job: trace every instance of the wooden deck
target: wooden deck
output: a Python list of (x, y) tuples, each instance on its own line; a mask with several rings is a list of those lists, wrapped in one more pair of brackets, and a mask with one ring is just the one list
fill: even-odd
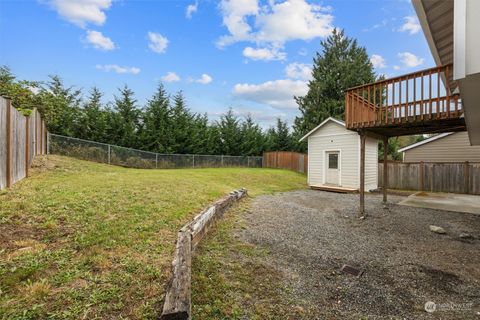
[(434, 133), (458, 131), (464, 131), (466, 128), (460, 96), (455, 90), (456, 84), (452, 79), (452, 64), (425, 70), (348, 89), (345, 96), (345, 111), (346, 127), (351, 130), (369, 132), (381, 136), (387, 137), (427, 133)]

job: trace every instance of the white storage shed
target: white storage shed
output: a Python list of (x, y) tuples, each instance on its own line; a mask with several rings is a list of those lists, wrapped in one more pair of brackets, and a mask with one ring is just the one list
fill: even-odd
[[(330, 117), (323, 122), (299, 140), (308, 139), (308, 183), (310, 187), (327, 190), (348, 191), (358, 190), (360, 187), (360, 135), (353, 131), (346, 129), (344, 122)], [(365, 191), (377, 189), (378, 175), (378, 140), (368, 137), (367, 136), (365, 144)]]

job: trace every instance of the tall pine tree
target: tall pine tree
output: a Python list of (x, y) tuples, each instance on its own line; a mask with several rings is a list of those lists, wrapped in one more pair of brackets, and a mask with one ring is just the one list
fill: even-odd
[(141, 135), (142, 143), (141, 147), (146, 150), (162, 153), (166, 153), (171, 151), (171, 146), (173, 139), (171, 132), (172, 123), (170, 119), (171, 112), (170, 107), (170, 99), (162, 83), (157, 86), (157, 90), (153, 97), (148, 101), (144, 113), (144, 127)]
[(331, 116), (343, 120), (345, 109), (345, 98), (344, 94), (347, 89), (358, 85), (375, 81), (376, 77), (371, 63), (365, 48), (359, 46), (356, 40), (346, 36), (343, 30), (334, 29), (333, 33), (323, 41), (321, 43), (322, 51), (316, 53), (312, 75), (313, 79), (309, 83), (309, 89), (307, 95), (300, 97), (295, 97), (300, 110), (301, 115), (295, 119), (294, 128), (296, 137), (300, 137), (307, 133), (327, 118)]
[(138, 139), (137, 134), (139, 126), (139, 115), (140, 113), (136, 106), (137, 101), (134, 98), (134, 93), (126, 84), (123, 88), (119, 89), (121, 95), (115, 96), (114, 109), (115, 113), (113, 117), (111, 127), (113, 136), (120, 146), (131, 147), (138, 147)]

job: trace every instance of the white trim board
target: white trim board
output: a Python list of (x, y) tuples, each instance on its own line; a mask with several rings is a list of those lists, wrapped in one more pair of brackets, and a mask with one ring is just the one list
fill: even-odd
[(330, 121), (332, 121), (344, 127), (345, 127), (345, 123), (344, 122), (339, 120), (332, 117), (330, 117), (326, 119), (316, 127), (309, 132), (300, 139), (299, 142), (303, 141), (305, 139), (316, 131), (326, 123)]
[(326, 183), (327, 165), (326, 156), (328, 152), (338, 152), (339, 156), (338, 159), (339, 179), (338, 186), (341, 187), (342, 185), (342, 149), (326, 149), (324, 150), (323, 151), (323, 167), (322, 184), (325, 185)]

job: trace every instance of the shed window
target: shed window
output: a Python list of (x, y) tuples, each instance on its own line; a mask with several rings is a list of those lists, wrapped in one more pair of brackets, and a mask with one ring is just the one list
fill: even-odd
[(329, 164), (328, 168), (331, 169), (338, 169), (338, 154), (329, 154)]

